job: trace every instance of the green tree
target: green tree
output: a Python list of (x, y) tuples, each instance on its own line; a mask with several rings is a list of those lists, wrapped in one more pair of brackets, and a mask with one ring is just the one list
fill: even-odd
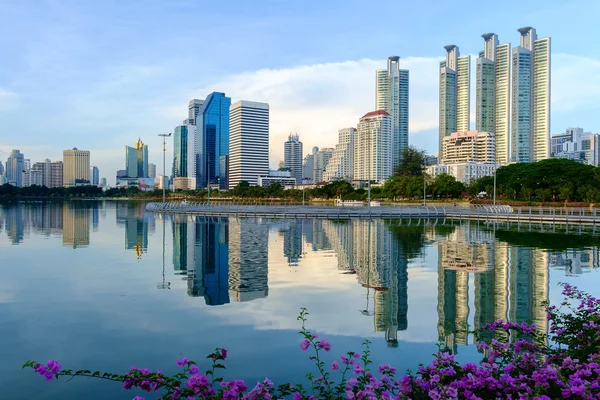
[(399, 164), (395, 170), (394, 173), (395, 176), (413, 176), (411, 177), (422, 175), (425, 161), (425, 151), (419, 150), (412, 146), (410, 146), (402, 152)]

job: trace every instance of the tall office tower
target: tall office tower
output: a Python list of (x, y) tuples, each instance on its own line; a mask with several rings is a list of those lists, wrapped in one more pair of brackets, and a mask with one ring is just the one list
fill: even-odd
[(104, 177), (100, 179), (100, 186), (102, 187), (106, 187), (107, 185), (107, 179)]
[(134, 147), (126, 146), (126, 168), (127, 177), (132, 178), (148, 178), (148, 146), (143, 143), (139, 138)]
[(181, 125), (174, 128), (173, 141), (173, 177), (188, 177), (188, 155), (189, 135), (188, 136), (189, 126), (185, 125)]
[(345, 128), (338, 131), (338, 142), (326, 167), (323, 175), (323, 179), (328, 182), (342, 179), (353, 180), (353, 174), (354, 150), (355, 145), (354, 141), (356, 130), (355, 128)]
[(231, 99), (223, 93), (214, 92), (208, 95), (197, 114), (196, 123), (195, 143), (196, 171), (195, 175), (197, 188), (205, 187), (209, 184), (217, 183), (218, 179), (221, 175), (220, 168), (220, 157), (229, 154), (229, 117), (231, 103)]
[(89, 184), (90, 153), (88, 150), (78, 150), (76, 147), (71, 150), (63, 150), (63, 186), (69, 187), (70, 186), (75, 186), (78, 184)]
[(481, 36), (484, 40), (484, 49), (480, 54), (476, 63), (476, 129), (482, 131), (493, 132), (496, 138), (496, 163), (507, 164), (510, 160), (509, 136), (510, 126), (510, 43), (499, 45), (497, 35), (493, 33), (486, 33)]
[(392, 149), (391, 153), (392, 159), (392, 168), (396, 169), (403, 151), (408, 147), (409, 105), (409, 70), (399, 70), (399, 63), (400, 57), (396, 56), (390, 56), (388, 60), (387, 70), (376, 70), (376, 110), (383, 110), (389, 113), (392, 121)]
[(149, 163), (148, 166), (148, 177), (151, 178), (156, 178), (156, 164), (153, 163)]
[(313, 183), (319, 183), (324, 181), (324, 175), (326, 168), (330, 161), (333, 155), (334, 149), (330, 148), (322, 148), (315, 154), (314, 159)]
[(314, 165), (315, 157), (319, 150), (320, 149), (316, 146), (312, 148), (312, 153), (305, 156), (303, 163), (303, 175), (302, 180), (308, 182), (313, 183), (314, 173)]
[(391, 151), (391, 118), (386, 111), (381, 110), (371, 112), (364, 115), (359, 121), (355, 138), (354, 167), (354, 180), (365, 180), (380, 181), (386, 179), (392, 174), (391, 159), (390, 153)]
[(91, 185), (98, 186), (100, 182), (99, 171), (98, 167), (96, 166), (91, 166), (90, 169), (90, 178), (89, 176), (90, 183)]
[(4, 167), (1, 161), (0, 162), (0, 175), (3, 175), (5, 171), (4, 172)]
[(229, 219), (229, 296), (232, 301), (242, 302), (267, 297), (268, 293), (268, 246), (269, 226), (260, 220), (238, 219)]
[(23, 187), (23, 170), (25, 169), (24, 160), (24, 155), (18, 150), (12, 150), (7, 160), (6, 165), (6, 177), (9, 184), (18, 187)]
[(193, 99), (189, 101), (188, 108), (188, 118), (186, 121), (188, 126), (189, 125), (196, 125), (196, 120), (199, 113), (204, 103), (204, 100), (197, 99)]
[(284, 144), (284, 166), (290, 169), (291, 173), (291, 177), (295, 178), (297, 184), (302, 184), (302, 165), (303, 143), (299, 139), (298, 134), (289, 134), (288, 140)]
[(242, 181), (246, 181), (251, 185), (256, 185), (258, 176), (268, 174), (269, 170), (269, 104), (242, 100), (230, 105), (230, 134), (229, 141), (230, 151), (229, 158), (224, 160), (228, 165), (228, 186), (231, 190)]
[(458, 47), (454, 45), (445, 45), (446, 53), (446, 60), (440, 63), (440, 85), (439, 108), (439, 152), (438, 157), (441, 159), (443, 155), (442, 143), (445, 136), (457, 131), (468, 131), (470, 126), (470, 56), (460, 56)]
[(48, 187), (50, 188), (59, 187), (63, 186), (63, 172), (64, 170), (62, 161), (56, 161), (51, 163), (51, 167), (50, 180)]
[(527, 162), (538, 161), (550, 157), (550, 71), (551, 57), (550, 38), (537, 39), (536, 29), (529, 27), (523, 27), (518, 30), (521, 35), (520, 46), (513, 49), (512, 94), (512, 149), (511, 160), (515, 162)]
[(36, 186), (42, 186), (42, 171), (30, 169), (27, 169), (23, 171), (23, 178), (22, 183), (23, 187)]

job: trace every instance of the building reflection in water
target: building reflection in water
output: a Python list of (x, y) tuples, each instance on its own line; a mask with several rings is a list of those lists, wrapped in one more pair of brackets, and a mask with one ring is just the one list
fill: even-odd
[[(438, 240), (438, 333), (447, 350), (456, 353), (458, 344), (466, 345), (468, 340), (468, 329), (478, 330), (487, 324), (499, 319), (520, 322), (535, 323), (540, 333), (547, 333), (547, 322), (544, 304), (548, 299), (548, 254), (543, 250), (509, 245), (496, 239), (493, 231), (485, 231), (466, 223), (457, 227), (454, 233), (448, 236), (446, 240)], [(470, 311), (468, 294), (470, 284), (474, 284), (474, 328), (468, 325)], [(500, 332), (484, 332), (479, 339), (488, 339), (494, 338), (506, 340), (508, 336)]]
[(74, 249), (89, 246), (90, 242), (90, 229), (91, 209), (77, 203), (67, 202), (63, 204), (62, 219), (63, 230), (62, 234), (63, 240), (63, 246), (73, 247)]
[(204, 297), (206, 305), (221, 305), (231, 302), (242, 302), (267, 297), (268, 293), (268, 234), (269, 226), (258, 221), (246, 219), (191, 217), (175, 215), (173, 219), (173, 264), (176, 273), (188, 276), (188, 295)]
[(147, 252), (148, 246), (148, 234), (155, 232), (155, 220), (152, 215), (147, 215), (145, 211), (145, 203), (137, 202), (118, 202), (116, 206), (116, 220), (117, 226), (124, 227), (125, 233), (125, 250), (133, 250), (138, 260), (141, 259), (143, 254)]

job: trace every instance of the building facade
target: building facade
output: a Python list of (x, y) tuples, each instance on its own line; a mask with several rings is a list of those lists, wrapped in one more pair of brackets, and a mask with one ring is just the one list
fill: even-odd
[(151, 178), (156, 178), (156, 165), (152, 163), (149, 163), (148, 166), (148, 177)]
[(268, 175), (259, 175), (257, 181), (257, 185), (264, 188), (270, 187), (269, 186), (274, 183), (279, 183), (283, 189), (287, 186), (292, 186), (296, 185), (296, 178), (292, 177), (290, 171), (269, 171)]
[(207, 96), (198, 112), (196, 119), (195, 132), (195, 176), (197, 188), (205, 187), (209, 184), (213, 184), (217, 183), (221, 175), (220, 168), (220, 156), (229, 155), (230, 119), (230, 114), (231, 98), (227, 97), (224, 93), (214, 92)]
[(314, 159), (313, 182), (316, 183), (320, 183), (325, 181), (324, 175), (327, 167), (333, 155), (334, 149), (330, 148), (322, 148), (315, 154)]
[(446, 60), (440, 63), (439, 119), (439, 157), (443, 158), (443, 150), (442, 145), (444, 137), (449, 136), (452, 132), (469, 130), (470, 112), (470, 56), (460, 56), (458, 47), (454, 45), (445, 45), (446, 55)]
[(442, 164), (427, 166), (426, 169), (426, 173), (430, 176), (434, 178), (439, 175), (446, 174), (453, 176), (456, 180), (468, 185), (472, 180), (481, 178), (487, 176), (493, 176), (495, 167), (493, 163), (480, 162), (468, 161), (470, 162), (465, 162), (449, 164)]
[(386, 111), (381, 110), (371, 112), (366, 114), (360, 119), (355, 136), (354, 169), (354, 180), (364, 180), (379, 181), (387, 179), (392, 174), (391, 151), (391, 118)]
[(90, 184), (95, 186), (99, 186), (100, 183), (99, 170), (97, 166), (91, 166), (90, 169), (90, 176), (89, 181), (90, 179)]
[(7, 160), (6, 165), (6, 176), (8, 184), (18, 187), (23, 187), (23, 173), (25, 166), (24, 155), (18, 150), (12, 150)]
[(441, 160), (441, 164), (448, 164), (470, 162), (468, 161), (477, 162), (494, 163), (495, 159), (496, 143), (494, 135), (489, 132), (483, 132), (474, 130), (465, 132), (455, 132), (444, 138), (443, 143), (444, 155)]
[(174, 128), (173, 141), (173, 177), (188, 177), (188, 163), (189, 127), (188, 125), (181, 125)]
[(90, 156), (90, 152), (86, 150), (78, 150), (76, 147), (71, 150), (63, 150), (63, 186), (69, 187), (70, 186), (76, 186), (82, 184), (89, 184)]
[(269, 167), (269, 105), (265, 103), (241, 100), (231, 105), (230, 112), (230, 152), (228, 160), (228, 188), (233, 190), (241, 181), (246, 181), (251, 185), (257, 185), (259, 175), (268, 175)]
[(299, 139), (298, 134), (289, 134), (288, 140), (284, 144), (284, 167), (289, 168), (291, 172), (291, 176), (295, 178), (297, 184), (301, 184), (303, 176), (302, 177), (303, 171), (302, 165), (303, 161), (303, 143)]
[(315, 157), (319, 150), (320, 149), (316, 146), (312, 148), (312, 153), (305, 156), (302, 167), (303, 171), (302, 183), (307, 183), (305, 184), (313, 183), (314, 171), (314, 161)]
[(343, 180), (353, 180), (354, 164), (354, 153), (356, 129), (352, 127), (339, 130), (338, 135), (338, 143), (334, 149), (332, 156), (325, 169), (323, 176), (323, 180), (328, 182), (342, 179)]
[(387, 70), (376, 70), (376, 110), (383, 110), (389, 113), (392, 121), (392, 169), (398, 165), (402, 153), (408, 146), (409, 110), (409, 70), (400, 70), (399, 65), (400, 57), (396, 56), (392, 56), (388, 58)]
[(512, 72), (512, 150), (511, 161), (516, 162), (529, 162), (538, 161), (550, 157), (550, 38), (537, 39), (536, 29), (529, 27), (524, 27), (517, 30), (520, 34), (520, 46), (513, 49)]
[(148, 178), (148, 146), (143, 143), (139, 138), (134, 147), (126, 146), (126, 164), (125, 168), (128, 178)]

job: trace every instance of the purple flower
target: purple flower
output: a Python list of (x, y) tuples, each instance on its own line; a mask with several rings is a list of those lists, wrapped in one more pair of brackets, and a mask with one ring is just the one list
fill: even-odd
[(146, 400), (142, 397), (140, 396), (136, 396), (132, 399), (135, 400)]
[(308, 339), (304, 339), (300, 344), (301, 349), (304, 351), (306, 351), (310, 346), (310, 341)]
[(190, 368), (190, 374), (195, 375), (197, 375), (199, 373), (199, 369), (196, 365), (192, 365)]
[(339, 368), (339, 364), (337, 360), (334, 360), (332, 363), (331, 368), (333, 371), (337, 371)]
[(321, 339), (318, 344), (318, 348), (323, 349), (328, 352), (331, 350), (331, 344), (325, 339)]
[(352, 387), (356, 386), (358, 382), (356, 378), (352, 378), (347, 381), (348, 386)]
[(228, 354), (228, 350), (224, 348), (222, 348), (221, 351), (221, 356), (224, 358), (222, 359), (226, 359)]
[(189, 361), (187, 357), (185, 357), (181, 359), (176, 361), (176, 363), (178, 366), (182, 366), (187, 365)]
[(361, 374), (364, 370), (360, 363), (358, 363), (358, 362), (354, 364), (353, 369), (354, 373), (357, 374)]
[(294, 392), (293, 395), (294, 400), (301, 400), (303, 398), (301, 394), (298, 392)]
[(356, 353), (356, 351), (353, 355), (353, 357), (358, 359), (359, 358), (361, 357), (360, 353)]

